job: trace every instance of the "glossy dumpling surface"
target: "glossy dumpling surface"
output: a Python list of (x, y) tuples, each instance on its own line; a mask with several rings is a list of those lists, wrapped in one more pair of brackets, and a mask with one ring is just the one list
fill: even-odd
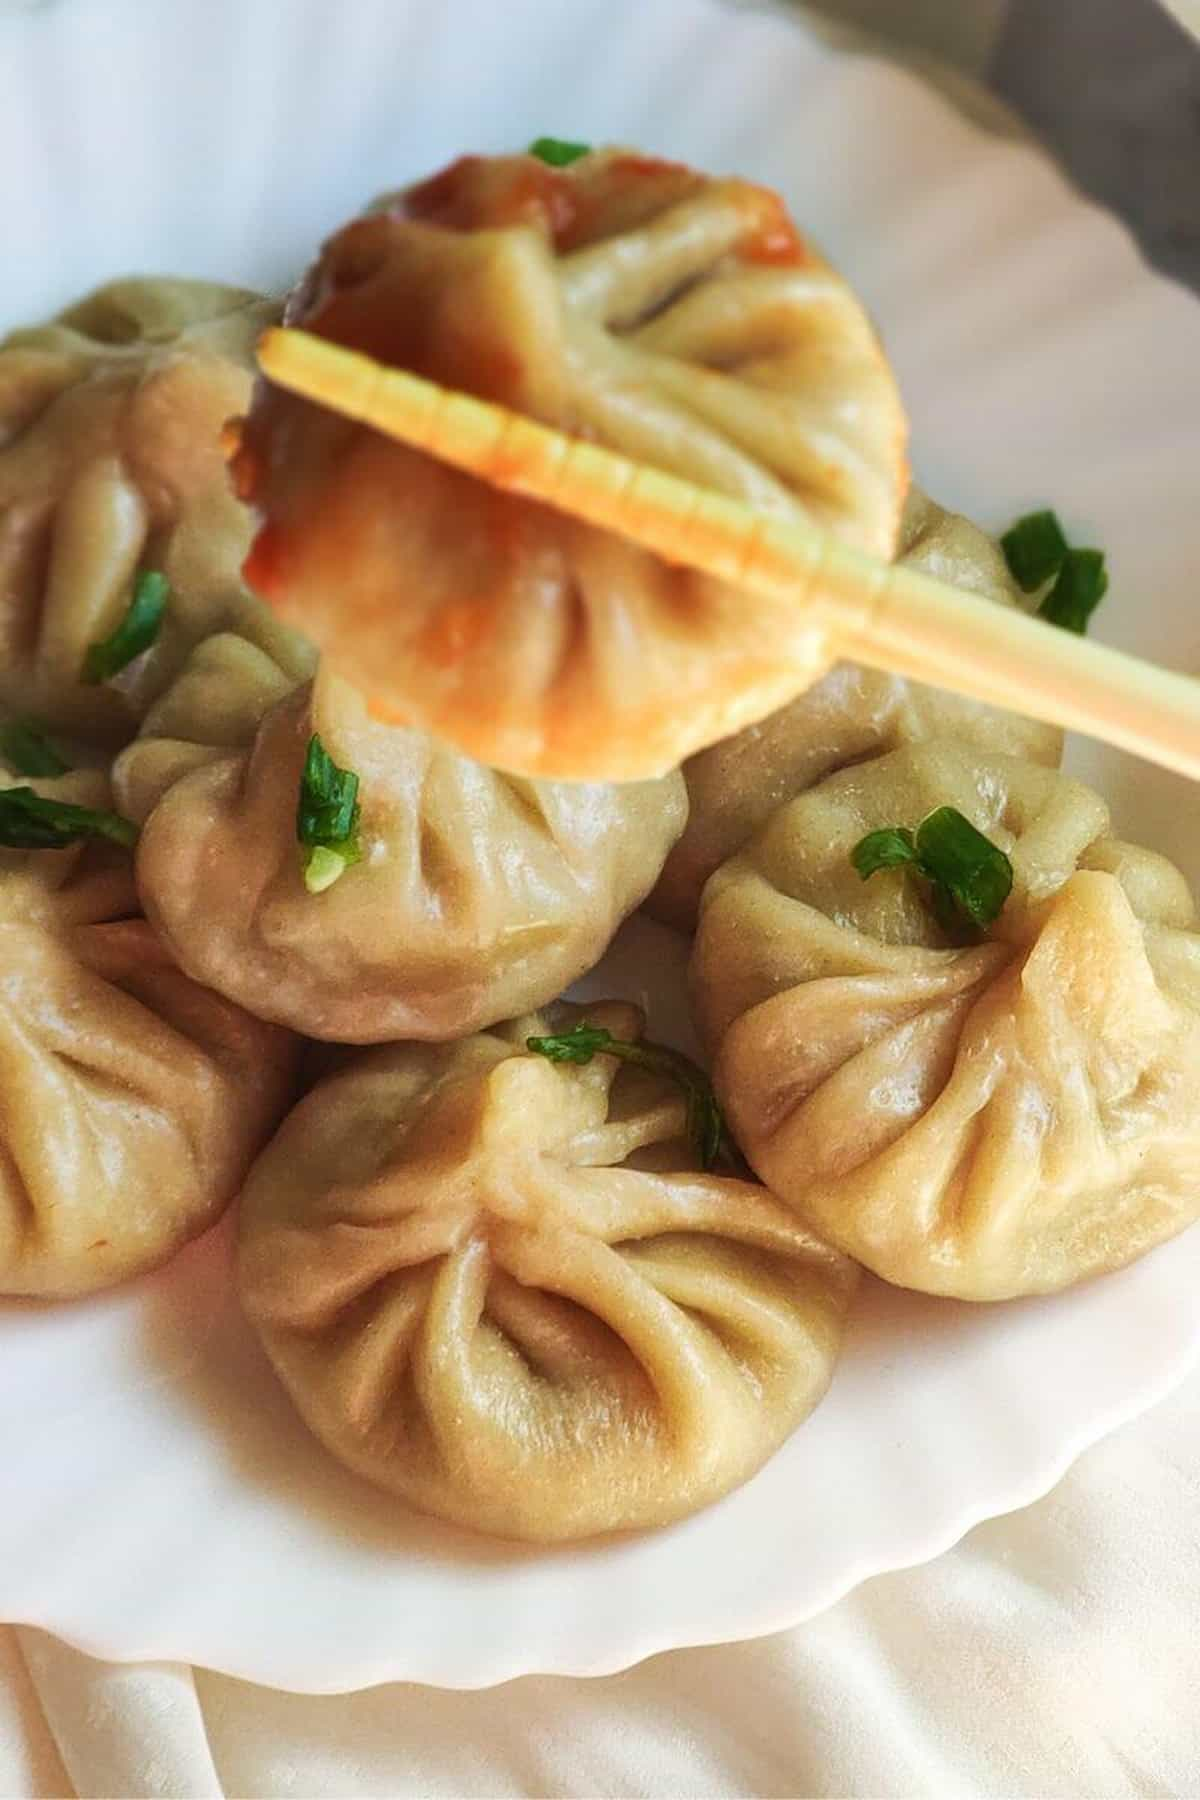
[[(618, 1527), (657, 1525), (691, 1512), (748, 1477), (816, 1403), (829, 1381), (856, 1270), (818, 1242), (758, 1185), (698, 1171), (683, 1140), (683, 1102), (670, 1084), (599, 1057), (586, 1066), (555, 1065), (521, 1050), (526, 1034), (546, 1027), (534, 1018), (445, 1047), (395, 1045), (365, 1053), (315, 1090), (291, 1115), (250, 1176), (240, 1212), (239, 1273), (242, 1302), (307, 1423), (344, 1462), (423, 1510), (487, 1531), (538, 1541), (564, 1540)], [(612, 1004), (590, 1008), (587, 1017), (626, 1038), (640, 1031), (634, 1008)]]
[[(318, 1038), (358, 1042), (458, 1036), (547, 1001), (597, 961), (622, 920), (647, 894), (687, 816), (682, 777), (628, 785), (531, 783), (482, 767), (428, 737), (371, 721), (353, 689), (325, 673), (277, 700), (281, 671), (257, 651), (224, 637), (200, 649), (117, 767), (117, 788), (137, 817), (147, 816), (137, 856), (137, 879), (147, 913), (187, 972), (258, 1014)], [(362, 859), (322, 894), (305, 889), (295, 813), (307, 747), (314, 733), (337, 765), (359, 774)], [(221, 741), (243, 739), (257, 711), (262, 720), (245, 750)]]
[[(1047, 1291), (1125, 1264), (1200, 1215), (1200, 937), (1185, 880), (1164, 858), (1113, 839), (1105, 805), (1083, 785), (1032, 764), (943, 742), (905, 750), (838, 774), (780, 811), (706, 887), (692, 968), (695, 1009), (715, 1057), (714, 1082), (742, 1147), (761, 1178), (817, 1230), (892, 1283), (973, 1300)], [(939, 805), (953, 805), (1012, 856), (1015, 888), (997, 921), (974, 943), (949, 939), (911, 874), (889, 869), (862, 883), (848, 858), (867, 831), (917, 822)]]
[[(684, 930), (694, 928), (703, 883), (779, 806), (845, 765), (927, 738), (951, 735), (983, 750), (1025, 757), (1047, 766), (1057, 766), (1062, 754), (1062, 733), (1056, 728), (854, 663), (842, 662), (800, 696), (762, 721), (690, 758), (683, 768), (689, 794), (689, 823), (673, 850), (648, 906), (659, 918)], [(905, 509), (899, 559), (924, 572), (1004, 605), (1025, 605), (996, 542), (967, 519), (943, 509), (914, 488)]]
[[(862, 307), (766, 190), (625, 151), (602, 151), (555, 170), (530, 157), (466, 158), (337, 233), (288, 307), (288, 321), (743, 499), (775, 517), (816, 521), (884, 557), (893, 554), (907, 480), (905, 419), (892, 376)], [(807, 618), (660, 561), (620, 539), (493, 488), (272, 388), (259, 388), (237, 463), (242, 488), (267, 514), (246, 572), (284, 617), (308, 631), (381, 716), (433, 732), (480, 760), (530, 776), (629, 780), (663, 772), (692, 751), (768, 713), (829, 667), (828, 635)]]
[[(250, 538), (250, 517), (230, 489), (221, 442), (223, 427), (249, 397), (254, 341), (277, 309), (254, 294), (201, 282), (129, 279), (102, 288), (45, 326), (14, 332), (0, 346), (0, 700), (46, 723), (112, 743), (131, 737), (150, 700), (168, 684), (194, 642), (231, 624), (303, 673), (311, 667), (311, 652), (246, 592), (239, 572)], [(154, 645), (110, 682), (91, 686), (81, 679), (88, 647), (110, 635), (128, 608), (137, 574), (150, 568), (166, 574), (172, 588), (168, 610)]]

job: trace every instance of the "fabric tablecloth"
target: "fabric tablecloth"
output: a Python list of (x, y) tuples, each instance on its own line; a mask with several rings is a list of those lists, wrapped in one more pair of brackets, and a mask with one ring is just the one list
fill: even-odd
[(808, 1625), (753, 1643), (661, 1655), (620, 1676), (587, 1681), (534, 1677), (463, 1695), (401, 1684), (328, 1699), (281, 1694), (176, 1665), (114, 1667), (94, 1662), (34, 1630), (0, 1634), (0, 1794), (7, 1796), (443, 1796), (785, 1796), (1108, 1797), (1200, 1795), (1200, 1376), (1150, 1414), (1089, 1452), (1049, 1497), (1020, 1513), (979, 1526), (959, 1547), (926, 1567), (878, 1578)]
[[(856, 1796), (1200, 1796), (1200, 1374), (1153, 1412), (1086, 1454), (1051, 1495), (1026, 1511), (981, 1526), (933, 1565), (876, 1579), (807, 1626), (756, 1642), (659, 1656), (620, 1676), (587, 1682), (537, 1676), (471, 1695), (398, 1684), (329, 1699), (281, 1694), (179, 1665), (106, 1666), (33, 1629), (0, 1629), (0, 1796), (269, 1796)], [(893, 34), (909, 57), (939, 51), (978, 73), (990, 58), (1006, 100), (1018, 89), (1032, 13), (1030, 0), (829, 0), (827, 11)], [(1200, 277), (1195, 184), (1177, 196), (1128, 157), (1110, 172), (1098, 157), (1096, 181), (1141, 182), (1155, 195), (1159, 261)], [(1169, 51), (1174, 27), (1139, 0), (1037, 0), (1060, 34), (1103, 31), (1122, 8), (1141, 15), (1136, 29)], [(1159, 124), (1187, 161), (1187, 130), (1200, 131), (1200, 61), (1184, 69), (1162, 55)], [(1083, 151), (1079, 172), (1088, 181), (1086, 127), (1071, 120), (1069, 90), (1049, 71), (1031, 87), (1027, 109), (1036, 120), (1042, 95), (1062, 149)], [(943, 85), (987, 119), (990, 107), (949, 74)]]

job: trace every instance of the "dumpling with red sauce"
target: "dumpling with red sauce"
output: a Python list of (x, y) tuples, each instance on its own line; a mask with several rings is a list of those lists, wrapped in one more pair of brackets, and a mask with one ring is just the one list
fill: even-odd
[[(729, 495), (778, 519), (817, 523), (877, 557), (893, 555), (907, 486), (906, 421), (892, 374), (861, 303), (792, 223), (778, 195), (743, 180), (714, 178), (677, 164), (610, 148), (552, 167), (536, 156), (466, 157), (336, 232), (287, 307), (285, 322)], [(799, 599), (793, 613), (742, 589), (664, 562), (628, 541), (469, 476), (279, 388), (260, 382), (233, 464), (239, 491), (264, 517), (244, 572), (284, 619), (304, 629), (385, 720), (434, 733), (476, 759), (529, 777), (619, 781), (659, 775), (696, 750), (768, 714), (825, 671), (836, 649)]]

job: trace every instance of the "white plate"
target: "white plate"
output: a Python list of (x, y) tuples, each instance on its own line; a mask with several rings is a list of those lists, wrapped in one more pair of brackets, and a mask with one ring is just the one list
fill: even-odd
[[(1125, 232), (1073, 194), (1038, 153), (987, 139), (912, 78), (873, 60), (837, 55), (776, 14), (723, 10), (705, 0), (353, 0), (69, 0), (43, 13), (0, 19), (0, 216), (4, 221), (3, 323), (37, 316), (103, 276), (150, 268), (282, 286), (319, 234), (375, 191), (432, 168), (461, 148), (518, 146), (538, 132), (627, 140), (776, 183), (866, 296), (883, 325), (914, 415), (917, 467), (934, 494), (997, 526), (1033, 503), (1056, 503), (1072, 531), (1109, 548), (1114, 576), (1101, 635), (1200, 673), (1199, 308), (1142, 267)], [(398, 1678), (469, 1687), (532, 1671), (598, 1674), (667, 1647), (748, 1636), (800, 1621), (869, 1575), (934, 1556), (978, 1520), (1037, 1498), (1085, 1446), (1168, 1391), (1200, 1351), (1200, 1231), (1125, 1273), (1059, 1299), (979, 1310), (867, 1287), (829, 1400), (752, 1484), (720, 1505), (670, 1531), (543, 1554), (511, 1548), (412, 1517), (343, 1472), (307, 1438), (238, 1315), (227, 1286), (227, 1227), (155, 1279), (78, 1308), (0, 1308), (0, 1618), (37, 1623), (106, 1658), (181, 1658), (275, 1685), (322, 1692)], [(1076, 760), (1099, 778), (1130, 829), (1200, 870), (1195, 791), (1091, 747)], [(683, 947), (639, 923), (615, 951), (611, 981), (632, 992), (652, 983), (660, 1028), (678, 1006)]]

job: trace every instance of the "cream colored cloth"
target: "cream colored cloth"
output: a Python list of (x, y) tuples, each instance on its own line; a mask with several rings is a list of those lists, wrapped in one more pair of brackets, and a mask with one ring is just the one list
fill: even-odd
[(655, 1796), (943, 1796), (971, 1800), (994, 1796), (1191, 1796), (1200, 1788), (1200, 1373), (1171, 1399), (1085, 1456), (1051, 1496), (1022, 1513), (978, 1527), (961, 1546), (927, 1567), (876, 1579), (808, 1626), (755, 1643), (662, 1655), (621, 1676), (594, 1681), (530, 1678), (472, 1695), (395, 1685), (337, 1698), (289, 1696), (181, 1667), (100, 1665), (35, 1631), (0, 1634), (0, 1795), (175, 1796)]
[(1182, 24), (1200, 38), (1200, 0), (1163, 0), (1163, 2)]

